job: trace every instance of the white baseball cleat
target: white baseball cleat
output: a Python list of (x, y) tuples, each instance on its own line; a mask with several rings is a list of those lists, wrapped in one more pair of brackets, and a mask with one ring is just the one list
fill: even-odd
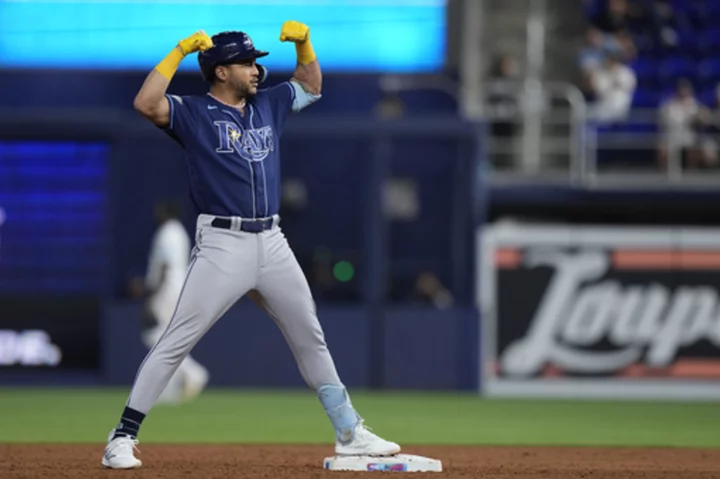
[(123, 436), (112, 439), (115, 431), (113, 430), (110, 434), (106, 448), (102, 460), (102, 465), (107, 468), (116, 469), (132, 469), (142, 467), (142, 462), (133, 455), (139, 440), (129, 437)]
[(383, 439), (373, 433), (360, 420), (355, 427), (353, 438), (349, 443), (343, 444), (337, 440), (336, 443), (335, 451), (338, 456), (391, 456), (397, 454), (401, 451), (401, 447), (397, 444)]

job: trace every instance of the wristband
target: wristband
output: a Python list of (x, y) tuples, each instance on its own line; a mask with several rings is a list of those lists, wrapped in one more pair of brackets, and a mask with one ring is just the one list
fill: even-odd
[(178, 69), (180, 64), (184, 57), (183, 53), (176, 46), (155, 68), (162, 76), (169, 80), (172, 78)]
[(308, 64), (316, 59), (316, 55), (309, 39), (303, 42), (295, 42), (296, 47), (297, 59), (300, 64)]

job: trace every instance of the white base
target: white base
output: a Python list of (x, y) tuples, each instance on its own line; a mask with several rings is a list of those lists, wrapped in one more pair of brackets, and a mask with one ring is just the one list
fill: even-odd
[(325, 458), (324, 463), (324, 469), (343, 471), (385, 471), (408, 472), (442, 472), (442, 466), (441, 461), (416, 455), (398, 454), (394, 456), (382, 457), (360, 456), (338, 456)]

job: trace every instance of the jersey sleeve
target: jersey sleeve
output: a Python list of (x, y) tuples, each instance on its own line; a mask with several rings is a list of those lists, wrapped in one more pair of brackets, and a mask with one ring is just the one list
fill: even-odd
[(295, 94), (294, 99), (292, 105), (292, 111), (296, 112), (300, 111), (313, 103), (317, 101), (321, 98), (320, 94), (316, 95), (306, 92), (300, 83), (291, 80), (290, 83), (294, 90)]
[(275, 121), (276, 125), (280, 130), (283, 127), (288, 114), (290, 113), (295, 95), (295, 92), (290, 83), (286, 81), (265, 90), (265, 95), (269, 103), (273, 118)]
[(182, 96), (166, 94), (170, 109), (169, 116), (169, 123), (164, 129), (167, 133), (181, 144), (185, 145), (186, 141), (196, 129), (196, 114), (194, 110), (193, 98), (189, 96)]
[(320, 95), (311, 95), (304, 91), (301, 85), (294, 81), (285, 81), (264, 91), (265, 94), (268, 99), (272, 113), (279, 127), (282, 128), (288, 115), (292, 112), (297, 112), (320, 99)]

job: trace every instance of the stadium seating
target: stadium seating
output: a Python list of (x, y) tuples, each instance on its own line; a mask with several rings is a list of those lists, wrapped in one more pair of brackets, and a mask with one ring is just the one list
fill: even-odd
[[(633, 103), (635, 108), (650, 108), (655, 107), (672, 92), (678, 79), (686, 78), (692, 82), (700, 99), (709, 106), (714, 99), (716, 86), (720, 83), (720, 0), (670, 0), (673, 11), (672, 19), (667, 23), (677, 36), (676, 41), (671, 44), (661, 42), (658, 35), (652, 33), (655, 25), (651, 17), (633, 18), (629, 21), (629, 29), (636, 41), (639, 56), (630, 64), (638, 76), (638, 84)], [(589, 22), (602, 13), (606, 0), (594, 0), (586, 2), (585, 12)], [(639, 0), (629, 0), (630, 3), (643, 4), (650, 6), (652, 2)]]

